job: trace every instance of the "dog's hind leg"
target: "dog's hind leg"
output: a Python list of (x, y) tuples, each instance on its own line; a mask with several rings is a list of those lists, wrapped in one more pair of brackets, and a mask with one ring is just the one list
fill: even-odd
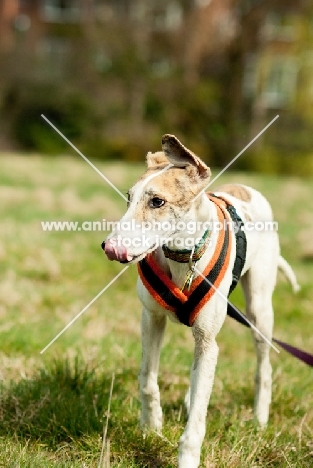
[(162, 410), (160, 404), (160, 394), (157, 380), (161, 347), (163, 339), (166, 322), (166, 316), (150, 313), (147, 309), (143, 308), (141, 325), (142, 327), (142, 360), (139, 379), (141, 406), (141, 416), (140, 423), (143, 428), (150, 429), (160, 432), (162, 428)]
[[(249, 319), (264, 336), (271, 342), (274, 321), (272, 303), (272, 294), (276, 283), (277, 263), (278, 256), (272, 250), (272, 256), (267, 255), (268, 258), (264, 258), (264, 250), (247, 273), (241, 279), (246, 301), (246, 314)], [(252, 330), (257, 358), (257, 367), (255, 379), (255, 397), (254, 408), (255, 416), (261, 426), (266, 425), (269, 415), (269, 409), (271, 401), (272, 383), (272, 370), (269, 355), (271, 345), (263, 339), (256, 331)]]

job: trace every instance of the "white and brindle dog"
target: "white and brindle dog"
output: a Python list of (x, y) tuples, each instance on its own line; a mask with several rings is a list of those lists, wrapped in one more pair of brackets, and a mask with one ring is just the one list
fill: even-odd
[[(189, 232), (176, 230), (171, 227), (181, 221), (197, 221), (197, 228), (192, 236), (194, 246), (203, 237), (205, 223), (218, 221), (218, 208), (204, 192), (210, 181), (211, 171), (202, 160), (184, 146), (175, 136), (165, 135), (162, 140), (162, 151), (147, 154), (147, 170), (129, 191), (128, 209), (115, 230), (111, 233), (102, 245), (109, 259), (131, 264), (139, 262), (149, 254), (161, 270), (179, 289), (183, 289), (190, 270), (189, 264), (166, 258), (158, 240), (171, 239), (171, 249), (181, 251), (182, 239), (191, 237)], [(226, 317), (227, 303), (221, 296), (227, 298), (232, 280), (232, 270), (236, 255), (235, 235), (233, 231), (229, 234), (232, 241), (227, 270), (218, 287), (219, 294), (214, 294), (203, 306), (191, 326), (195, 342), (194, 359), (191, 371), (191, 383), (185, 399), (188, 416), (188, 421), (180, 442), (178, 467), (183, 468), (195, 468), (199, 466), (201, 449), (206, 427), (206, 414), (213, 383), (218, 354), (217, 335)], [(246, 316), (271, 341), (273, 324), (272, 294), (276, 283), (277, 269), (281, 268), (296, 290), (297, 284), (293, 270), (280, 255), (279, 241), (276, 230), (262, 231), (246, 231), (246, 257), (240, 280), (243, 288), (246, 304)], [(176, 315), (158, 303), (139, 277), (137, 291), (143, 306), (142, 317), (142, 361), (139, 379), (142, 410), (141, 423), (143, 428), (162, 431), (162, 413), (159, 389), (157, 380), (160, 351), (167, 318), (178, 322)], [(214, 192), (228, 200), (243, 221), (266, 222), (273, 220), (272, 211), (268, 202), (258, 191), (244, 185), (227, 185)], [(262, 427), (268, 422), (271, 397), (272, 370), (269, 358), (270, 345), (256, 331), (252, 330), (257, 358), (255, 397), (255, 416)], [(191, 280), (195, 280), (199, 271), (203, 272), (213, 256), (217, 246), (219, 233), (213, 229), (210, 235), (210, 242), (197, 264), (197, 269)], [(154, 225), (156, 220), (160, 223), (157, 228), (149, 232), (148, 243), (140, 240), (143, 236), (143, 226)], [(122, 228), (132, 222), (133, 230)]]

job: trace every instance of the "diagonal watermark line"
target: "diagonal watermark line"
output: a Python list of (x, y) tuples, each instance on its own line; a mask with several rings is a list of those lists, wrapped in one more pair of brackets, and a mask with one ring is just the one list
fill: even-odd
[(206, 191), (208, 187), (209, 187), (227, 170), (244, 152), (273, 124), (279, 117), (279, 115), (275, 115), (277, 116), (259, 132), (240, 152), (240, 153), (231, 160), (210, 182), (202, 191), (197, 194), (197, 196), (191, 201), (194, 201)]
[(93, 169), (111, 186), (126, 202), (127, 200), (126, 196), (103, 174), (101, 172), (96, 166), (92, 164), (86, 156), (78, 150), (76, 146), (67, 138), (62, 133), (51, 121), (42, 114), (41, 115), (41, 116), (59, 135), (76, 151)]
[(55, 337), (41, 352), (40, 350), (40, 354), (43, 354), (60, 336), (78, 319), (95, 301), (113, 284), (129, 267), (129, 265), (128, 265), (112, 279), (89, 303), (89, 304), (84, 307), (64, 328)]
[[(242, 317), (250, 326), (250, 327), (260, 335), (277, 353), (280, 353), (279, 349), (257, 328), (252, 322), (248, 320), (246, 316), (244, 315), (237, 309), (238, 312)], [(221, 296), (229, 305), (230, 303), (227, 297), (223, 294), (216, 288), (214, 284), (212, 284), (195, 266), (195, 271)]]

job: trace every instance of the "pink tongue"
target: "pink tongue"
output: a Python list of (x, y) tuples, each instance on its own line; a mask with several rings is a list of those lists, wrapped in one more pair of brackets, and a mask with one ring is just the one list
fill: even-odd
[(122, 262), (125, 261), (129, 261), (133, 258), (127, 254), (127, 248), (120, 243), (119, 243), (114, 239), (109, 239), (105, 244), (105, 252), (109, 260), (113, 261), (114, 260)]

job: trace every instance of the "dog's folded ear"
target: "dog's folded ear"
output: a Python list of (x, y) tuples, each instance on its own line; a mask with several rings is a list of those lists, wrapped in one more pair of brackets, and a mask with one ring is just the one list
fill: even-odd
[(165, 134), (162, 138), (162, 149), (170, 163), (177, 167), (186, 167), (191, 165), (197, 169), (198, 176), (202, 179), (206, 179), (210, 177), (211, 172), (208, 166), (197, 156), (193, 152), (188, 149), (173, 135)]
[(146, 157), (147, 166), (150, 168), (164, 164), (168, 164), (168, 160), (164, 153), (165, 152), (158, 151), (160, 152), (153, 153), (149, 152)]

